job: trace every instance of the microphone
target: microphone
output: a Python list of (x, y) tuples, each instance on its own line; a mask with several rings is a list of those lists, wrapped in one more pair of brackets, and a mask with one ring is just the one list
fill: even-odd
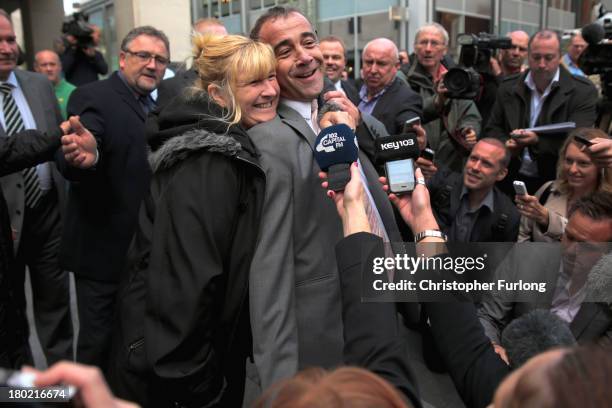
[(413, 190), (415, 186), (414, 169), (414, 162), (420, 155), (415, 131), (411, 131), (398, 135), (394, 135), (385, 137), (381, 137), (375, 140), (375, 162), (378, 166), (384, 164), (389, 186), (391, 192), (398, 194), (409, 192)]
[(536, 309), (515, 319), (503, 330), (501, 338), (501, 344), (506, 351), (511, 367), (518, 368), (532, 357), (543, 352), (556, 347), (571, 346), (575, 345), (576, 341), (567, 323), (548, 310), (540, 309)]
[(587, 43), (591, 46), (598, 44), (602, 40), (603, 40), (605, 36), (605, 32), (604, 27), (600, 24), (596, 23), (592, 23), (583, 27), (581, 31), (582, 32), (582, 36)]
[(338, 124), (326, 128), (320, 131), (315, 143), (314, 156), (321, 170), (328, 173), (328, 189), (335, 191), (342, 191), (350, 180), (350, 165), (358, 159), (358, 147), (355, 135), (351, 129), (345, 124)]
[(585, 302), (599, 302), (612, 305), (612, 253), (609, 253), (602, 256), (592, 268), (590, 271), (585, 284)]

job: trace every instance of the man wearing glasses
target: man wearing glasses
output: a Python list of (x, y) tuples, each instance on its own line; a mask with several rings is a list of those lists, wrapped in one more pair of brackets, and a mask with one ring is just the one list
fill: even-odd
[(68, 115), (79, 115), (83, 124), (98, 140), (98, 161), (92, 170), (77, 170), (60, 165), (62, 173), (70, 182), (67, 213), (62, 239), (61, 260), (65, 268), (75, 273), (80, 329), (77, 346), (77, 361), (104, 368), (108, 359), (115, 296), (128, 247), (136, 225), (139, 206), (149, 186), (150, 175), (147, 157), (144, 123), (147, 115), (156, 106), (149, 94), (160, 84), (169, 61), (169, 41), (164, 33), (150, 26), (133, 28), (122, 41), (119, 64), (120, 69), (105, 80), (94, 82), (80, 87), (72, 93), (68, 105)]
[(549, 180), (555, 179), (558, 152), (567, 135), (567, 131), (540, 133), (526, 130), (527, 128), (564, 122), (575, 122), (576, 127), (592, 127), (595, 121), (596, 114), (597, 91), (588, 79), (572, 76), (560, 63), (560, 42), (556, 31), (544, 30), (533, 35), (529, 41), (528, 60), (529, 68), (520, 74), (512, 75), (504, 79), (499, 88), (495, 104), (485, 131), (485, 136), (498, 138), (506, 143), (513, 155), (508, 176), (501, 186), (505, 193), (513, 196), (512, 181), (519, 180), (525, 182), (529, 194), (534, 194), (540, 186)]

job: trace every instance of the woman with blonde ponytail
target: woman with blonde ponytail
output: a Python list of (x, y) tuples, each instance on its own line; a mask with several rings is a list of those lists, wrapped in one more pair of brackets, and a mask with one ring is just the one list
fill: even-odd
[(128, 278), (120, 293), (118, 327), (109, 382), (117, 396), (148, 406), (240, 406), (243, 395), (245, 361), (251, 349), (248, 303), (248, 273), (256, 242), (265, 189), (265, 175), (258, 162), (258, 153), (246, 132), (249, 127), (275, 118), (279, 95), (273, 50), (268, 46), (238, 35), (218, 36), (208, 34), (194, 38), (194, 62), (199, 78), (189, 95), (177, 97), (149, 119), (149, 139), (161, 146), (149, 155), (153, 175), (150, 193), (141, 210), (138, 230), (132, 246)]

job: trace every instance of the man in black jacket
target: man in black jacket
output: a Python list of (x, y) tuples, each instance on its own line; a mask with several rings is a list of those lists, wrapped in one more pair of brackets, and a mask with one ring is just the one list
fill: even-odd
[(65, 268), (74, 272), (78, 304), (80, 328), (77, 350), (77, 361), (104, 367), (107, 360), (115, 295), (129, 244), (137, 224), (137, 216), (141, 201), (149, 187), (150, 176), (144, 131), (144, 122), (148, 111), (155, 107), (149, 93), (158, 86), (169, 60), (169, 44), (165, 34), (150, 26), (133, 28), (122, 41), (119, 64), (120, 70), (107, 79), (80, 87), (72, 93), (68, 106), (68, 114), (81, 116), (81, 120), (100, 142), (99, 161), (94, 169), (83, 171), (62, 167), (62, 174), (71, 181), (67, 213), (62, 239), (61, 260)]
[(528, 57), (529, 69), (518, 75), (510, 76), (504, 79), (499, 88), (495, 104), (484, 133), (488, 137), (494, 137), (504, 141), (513, 154), (513, 158), (507, 180), (502, 186), (504, 192), (513, 196), (511, 184), (516, 179), (524, 181), (530, 194), (534, 193), (543, 183), (556, 177), (556, 167), (559, 150), (567, 136), (567, 131), (538, 133), (524, 129), (538, 126), (571, 121), (578, 127), (592, 127), (595, 121), (596, 114), (597, 91), (588, 79), (572, 76), (560, 63), (560, 44), (558, 36), (554, 31), (545, 30), (535, 34), (530, 40)]
[(358, 106), (360, 111), (370, 114), (384, 124), (389, 134), (393, 135), (401, 133), (406, 120), (420, 116), (422, 111), (422, 101), (420, 97), (400, 80), (396, 76), (398, 65), (398, 50), (396, 46), (391, 40), (384, 38), (378, 38), (369, 42), (364, 48), (362, 59), (364, 83), (359, 92), (360, 101)]
[(520, 216), (513, 202), (495, 187), (495, 183), (502, 180), (507, 175), (507, 166), (510, 159), (509, 153), (503, 144), (496, 139), (483, 139), (474, 146), (466, 162), (463, 174), (442, 170), (438, 171), (428, 183), (435, 215), (441, 228), (448, 235), (450, 242), (515, 242), (518, 234)]
[(77, 39), (73, 36), (69, 34), (65, 37), (68, 44), (64, 52), (60, 57), (65, 77), (67, 81), (78, 87), (98, 80), (98, 75), (105, 75), (108, 71), (108, 66), (101, 53), (95, 48), (98, 44), (100, 36), (100, 29), (92, 24), (91, 27), (93, 31), (91, 37), (91, 43), (86, 45), (78, 43)]
[[(90, 133), (81, 127), (77, 119), (73, 119), (71, 123), (76, 134), (60, 137), (69, 132), (70, 126), (67, 121), (59, 128), (46, 135), (36, 130), (25, 130), (9, 138), (0, 138), (0, 175), (5, 175), (41, 163), (51, 160), (62, 143), (66, 162), (71, 165), (84, 168), (90, 167), (95, 162), (96, 142)], [(23, 286), (15, 287), (12, 279), (8, 279), (14, 268), (13, 242), (14, 238), (3, 193), (0, 186), (0, 299), (3, 306), (0, 310), (0, 327), (6, 328), (0, 333), (0, 367), (18, 368), (23, 364), (33, 364), (28, 341), (28, 327), (25, 315), (25, 311), (22, 306), (15, 302), (15, 294), (23, 290)]]
[(359, 103), (359, 95), (357, 89), (349, 82), (342, 79), (342, 74), (346, 66), (345, 46), (341, 38), (334, 36), (328, 36), (320, 40), (320, 48), (323, 55), (325, 68), (325, 73), (328, 78), (333, 84), (336, 90), (343, 92), (353, 104), (358, 105)]

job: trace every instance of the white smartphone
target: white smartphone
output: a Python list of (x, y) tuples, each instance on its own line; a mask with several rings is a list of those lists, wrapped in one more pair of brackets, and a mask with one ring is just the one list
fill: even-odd
[(388, 184), (391, 192), (397, 194), (407, 193), (413, 191), (415, 186), (414, 164), (412, 159), (406, 159), (402, 160), (392, 161), (385, 163), (385, 168)]
[(521, 181), (516, 180), (513, 182), (513, 186), (516, 194), (519, 195), (526, 195), (528, 194), (525, 183)]

